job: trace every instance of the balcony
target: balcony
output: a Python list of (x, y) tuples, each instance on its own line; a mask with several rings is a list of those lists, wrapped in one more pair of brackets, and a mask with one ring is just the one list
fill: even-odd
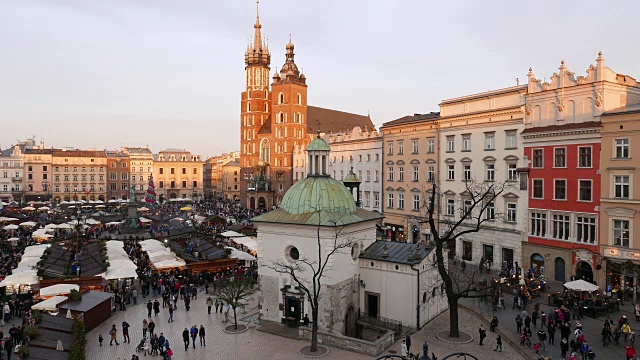
[(23, 182), (24, 178), (22, 177), (12, 177), (12, 182), (16, 183), (20, 183)]

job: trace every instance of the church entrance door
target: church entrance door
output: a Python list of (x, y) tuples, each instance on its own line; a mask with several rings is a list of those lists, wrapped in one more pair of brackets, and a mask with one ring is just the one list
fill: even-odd
[(349, 306), (349, 307), (345, 316), (345, 327), (344, 334), (345, 336), (354, 337), (356, 336), (356, 326), (355, 311), (353, 306)]
[(377, 318), (379, 315), (379, 294), (375, 293), (368, 293), (367, 291), (366, 296), (367, 296), (366, 301), (367, 314), (369, 318), (370, 317)]
[(297, 327), (301, 318), (302, 307), (300, 299), (296, 297), (287, 296), (285, 299), (285, 318), (287, 323), (295, 324)]
[(258, 208), (261, 209), (265, 209), (266, 207), (266, 201), (264, 197), (259, 197), (258, 202)]

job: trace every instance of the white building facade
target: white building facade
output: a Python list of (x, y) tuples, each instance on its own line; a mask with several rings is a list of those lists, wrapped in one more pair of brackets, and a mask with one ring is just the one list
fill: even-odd
[(24, 156), (19, 145), (12, 146), (13, 147), (0, 152), (0, 201), (7, 203), (15, 201), (21, 204), (25, 186), (24, 171)]
[(439, 133), (440, 153), (439, 159), (440, 209), (440, 224), (452, 223), (459, 220), (465, 208), (471, 206), (470, 192), (475, 188), (488, 189), (492, 186), (497, 189), (505, 188), (494, 201), (487, 204), (482, 231), (458, 239), (455, 245), (456, 258), (477, 264), (482, 259), (491, 261), (493, 269), (499, 269), (503, 262), (510, 264), (520, 260), (523, 232), (526, 227), (527, 191), (521, 188), (518, 181), (518, 169), (525, 165), (520, 133), (524, 128), (524, 108), (527, 85), (491, 91), (442, 101), (440, 105)]

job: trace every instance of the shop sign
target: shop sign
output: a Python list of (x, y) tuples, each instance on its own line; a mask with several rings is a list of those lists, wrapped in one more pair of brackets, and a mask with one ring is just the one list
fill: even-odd
[(636, 251), (628, 250), (623, 250), (618, 248), (610, 247), (603, 248), (603, 253), (605, 257), (613, 257), (623, 259), (637, 260), (640, 261), (640, 252)]

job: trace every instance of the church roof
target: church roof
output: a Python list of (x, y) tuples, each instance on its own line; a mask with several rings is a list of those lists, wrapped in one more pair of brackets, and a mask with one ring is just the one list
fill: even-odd
[(272, 116), (270, 115), (259, 129), (258, 134), (270, 134), (271, 132), (271, 126)]
[(314, 213), (318, 211), (324, 211), (341, 215), (354, 215), (356, 208), (353, 197), (342, 183), (328, 176), (310, 176), (295, 183), (285, 194), (281, 201), (280, 208), (292, 214), (298, 214)]
[(306, 149), (308, 151), (329, 151), (331, 150), (328, 144), (322, 138), (318, 137), (316, 137), (308, 146)]
[[(430, 253), (433, 248), (426, 248), (422, 245), (418, 245), (410, 243), (390, 241), (381, 240), (377, 240), (366, 249), (360, 258), (374, 260), (410, 265), (419, 263)], [(409, 252), (411, 252), (413, 259), (409, 261)]]
[(367, 210), (360, 208), (356, 208), (354, 214), (346, 215), (334, 212), (325, 211), (317, 212), (310, 212), (302, 214), (292, 214), (281, 208), (268, 212), (252, 219), (253, 222), (291, 224), (317, 226), (329, 226), (334, 227), (381, 219), (384, 216), (377, 212)]
[(307, 106), (308, 131), (309, 134), (315, 134), (319, 130), (324, 133), (334, 133), (351, 130), (357, 126), (363, 128), (367, 127), (371, 129), (375, 128), (369, 116), (356, 114), (330, 109), (312, 106)]

